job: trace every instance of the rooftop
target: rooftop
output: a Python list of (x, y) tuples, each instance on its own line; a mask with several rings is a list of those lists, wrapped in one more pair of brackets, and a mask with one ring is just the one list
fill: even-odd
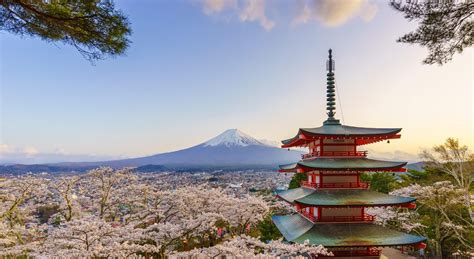
[(280, 170), (291, 172), (295, 171), (299, 168), (317, 169), (324, 170), (337, 170), (378, 171), (400, 169), (408, 163), (406, 162), (398, 162), (386, 161), (364, 158), (359, 157), (355, 158), (323, 158), (320, 157), (312, 159), (302, 160), (296, 163), (284, 165), (280, 165)]
[(408, 234), (373, 224), (359, 223), (339, 224), (321, 224), (315, 225), (308, 220), (298, 214), (284, 216), (273, 216), (272, 220), (288, 242), (303, 243), (308, 240), (310, 244), (318, 245), (320, 244), (326, 247), (349, 247), (372, 246), (386, 246), (409, 245), (420, 243), (426, 240), (424, 237)]
[(305, 145), (308, 141), (312, 141), (312, 139), (324, 137), (349, 137), (356, 138), (356, 144), (359, 145), (367, 144), (386, 139), (394, 138), (398, 138), (397, 134), (403, 129), (399, 128), (371, 128), (348, 126), (337, 123), (338, 124), (325, 124), (322, 126), (314, 128), (300, 128), (297, 135), (295, 137), (282, 141), (282, 147), (300, 146)]
[(294, 203), (294, 202), (305, 205), (314, 206), (390, 206), (406, 204), (416, 201), (416, 199), (408, 197), (394, 196), (369, 190), (361, 189), (320, 189), (298, 188), (282, 191), (278, 191), (277, 195), (284, 200), (290, 203)]

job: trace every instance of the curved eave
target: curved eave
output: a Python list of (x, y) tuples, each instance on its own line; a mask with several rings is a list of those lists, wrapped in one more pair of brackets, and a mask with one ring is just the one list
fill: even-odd
[(310, 244), (320, 244), (326, 247), (375, 247), (394, 246), (415, 245), (427, 240), (425, 237), (404, 233), (374, 224), (354, 224), (327, 224), (314, 226), (304, 234), (291, 242), (304, 244), (307, 239)]
[(306, 160), (302, 160), (296, 163), (283, 165), (279, 166), (281, 172), (307, 172), (316, 170), (327, 171), (377, 171), (406, 172), (406, 169), (402, 167), (406, 166), (407, 162), (395, 162), (378, 160), (363, 158), (315, 158), (317, 159)]
[(287, 202), (292, 203), (296, 200), (307, 196), (315, 192), (315, 190), (314, 189), (304, 188), (293, 188), (295, 189), (290, 189), (279, 191), (276, 192), (278, 198), (279, 198)]
[(425, 237), (408, 234), (373, 224), (356, 223), (346, 224), (324, 224), (312, 225), (310, 221), (299, 215), (295, 214), (286, 216), (273, 216), (272, 220), (285, 238), (288, 241), (296, 243), (304, 243), (307, 239), (311, 245), (322, 245), (325, 247), (378, 247), (389, 246), (414, 245), (426, 241)]
[[(343, 167), (337, 168), (317, 167), (307, 166), (298, 164), (298, 167), (295, 172), (307, 172), (316, 170), (329, 171), (350, 171), (371, 172), (406, 172), (406, 168), (402, 168), (408, 163), (403, 163), (403, 164), (391, 167)], [(300, 169), (302, 170), (298, 170), (298, 168)]]
[(297, 163), (293, 163), (291, 164), (279, 165), (279, 172), (297, 172), (299, 167)]
[(369, 190), (359, 189), (313, 189), (301, 187), (300, 188), (290, 189), (277, 192), (277, 197), (291, 204), (299, 204), (303, 207), (376, 207), (399, 206), (407, 206), (415, 202), (416, 198), (409, 197), (395, 196)]
[(295, 137), (281, 141), (282, 145), (281, 147), (283, 148), (287, 148), (292, 147), (303, 146), (307, 144), (309, 140), (307, 139), (305, 139), (305, 137), (301, 135), (301, 129), (299, 129), (297, 134)]
[(363, 145), (385, 140), (400, 138), (399, 132), (403, 129), (401, 128), (365, 128), (341, 125), (334, 125), (330, 126), (324, 126), (316, 128), (300, 128), (297, 135), (295, 137), (288, 139), (282, 141), (282, 148), (287, 148), (300, 146), (304, 146), (310, 142), (320, 138), (357, 138), (356, 145)]
[(320, 137), (323, 136), (348, 137), (346, 136), (357, 137), (378, 137), (385, 136), (394, 135), (400, 132), (403, 128), (365, 128), (341, 125), (339, 126), (326, 126), (327, 127), (338, 127), (338, 129), (333, 132), (320, 132), (320, 129), (325, 127), (325, 126), (321, 127), (317, 128), (300, 128), (299, 132), (304, 134), (306, 136)]
[(278, 216), (276, 215), (272, 216), (272, 220), (286, 240), (290, 241), (296, 239), (311, 229), (314, 225), (312, 222), (303, 217), (298, 214), (292, 214), (294, 215)]
[(303, 205), (303, 207), (325, 207), (329, 208), (348, 207), (396, 207), (400, 206), (402, 207), (406, 205), (410, 204), (416, 201), (416, 199), (414, 198), (410, 198), (403, 201), (397, 202), (396, 201), (390, 202), (369, 203), (368, 201), (357, 201), (359, 202), (349, 201), (342, 204), (334, 204), (322, 203), (307, 201), (309, 202), (303, 202), (299, 200), (295, 200), (294, 203)]

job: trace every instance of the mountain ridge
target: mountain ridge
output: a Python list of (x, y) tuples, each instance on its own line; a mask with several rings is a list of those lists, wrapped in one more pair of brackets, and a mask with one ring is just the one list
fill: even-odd
[[(229, 129), (213, 138), (194, 146), (180, 150), (156, 154), (142, 157), (92, 162), (65, 162), (35, 165), (41, 168), (46, 169), (50, 168), (63, 170), (67, 168), (75, 169), (79, 170), (83, 168), (88, 169), (92, 167), (105, 166), (109, 166), (114, 168), (129, 167), (136, 167), (152, 165), (156, 165), (163, 166), (167, 168), (178, 168), (182, 169), (189, 168), (247, 168), (252, 167), (276, 169), (279, 164), (291, 163), (300, 159), (301, 151), (291, 151), (270, 145), (262, 142), (243, 132), (238, 129)], [(27, 171), (28, 165), (13, 165), (17, 168), (23, 168)], [(3, 166), (3, 170), (8, 167)]]
[[(266, 140), (259, 140), (245, 133), (238, 129), (229, 129), (208, 140), (201, 143), (184, 149), (134, 158), (118, 159), (101, 161), (77, 162), (66, 162), (23, 165), (22, 164), (4, 165), (0, 165), (0, 173), (11, 172), (51, 172), (84, 171), (101, 166), (109, 166), (115, 168), (127, 167), (142, 168), (147, 171), (156, 169), (165, 170), (175, 170), (179, 171), (204, 169), (209, 170), (214, 170), (261, 169), (276, 170), (280, 164), (284, 164), (293, 163), (300, 160), (300, 155), (305, 151), (299, 150), (292, 150), (282, 149), (277, 146), (279, 142)], [(408, 164), (407, 168), (412, 169), (422, 170), (422, 163)]]

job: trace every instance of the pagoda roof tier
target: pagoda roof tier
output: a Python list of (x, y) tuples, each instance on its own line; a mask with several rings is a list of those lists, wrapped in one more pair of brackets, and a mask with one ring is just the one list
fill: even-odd
[(361, 189), (312, 189), (303, 187), (303, 188), (288, 189), (288, 190), (277, 192), (278, 197), (290, 203), (296, 203), (305, 206), (332, 207), (354, 207), (387, 206), (396, 206), (408, 204), (413, 202), (417, 199), (409, 197), (394, 196), (369, 190)]
[(323, 138), (356, 138), (356, 145), (364, 145), (388, 139), (398, 138), (401, 136), (396, 134), (403, 130), (400, 128), (369, 128), (350, 126), (343, 125), (338, 123), (330, 124), (325, 123), (323, 126), (315, 128), (300, 128), (297, 135), (295, 137), (282, 141), (282, 147), (284, 148), (300, 146), (304, 146), (312, 141)]
[(283, 165), (280, 165), (280, 172), (304, 172), (317, 170), (328, 171), (399, 171), (403, 172), (407, 171), (403, 168), (408, 162), (397, 162), (377, 160), (365, 158), (326, 158), (316, 157), (318, 158), (308, 159), (302, 160), (296, 163)]
[(285, 238), (287, 240), (291, 242), (303, 244), (307, 239), (311, 245), (322, 245), (325, 247), (361, 247), (384, 246), (415, 245), (426, 240), (424, 237), (415, 235), (408, 234), (373, 224), (361, 223), (354, 223), (318, 224), (314, 224), (299, 214), (284, 216), (273, 216), (272, 220)]

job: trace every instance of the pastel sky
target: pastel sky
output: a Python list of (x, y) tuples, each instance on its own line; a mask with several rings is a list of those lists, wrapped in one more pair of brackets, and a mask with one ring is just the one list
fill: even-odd
[(442, 143), (449, 137), (454, 137), (473, 148), (473, 52), (468, 49), (443, 66), (421, 64), (428, 51), (418, 46), (395, 43), (398, 37), (416, 28), (416, 23), (407, 21), (384, 1), (331, 1), (327, 0), (297, 1), (234, 0), (180, 1), (124, 1), (116, 1), (116, 6), (129, 16), (133, 28), (132, 43), (125, 56), (99, 61), (93, 66), (72, 47), (60, 44), (51, 44), (35, 38), (23, 38), (1, 31), (1, 83), (0, 154), (5, 162), (47, 162), (63, 160), (90, 160), (121, 157), (133, 157), (181, 149), (200, 143), (230, 128), (237, 128), (259, 139), (279, 140), (295, 136), (298, 127), (319, 127), (325, 118), (325, 65), (328, 49), (332, 47), (336, 65), (336, 79), (338, 91), (336, 116), (348, 125), (374, 127), (403, 127), (402, 139), (371, 145), (368, 149), (396, 158), (412, 157), (423, 149)]

